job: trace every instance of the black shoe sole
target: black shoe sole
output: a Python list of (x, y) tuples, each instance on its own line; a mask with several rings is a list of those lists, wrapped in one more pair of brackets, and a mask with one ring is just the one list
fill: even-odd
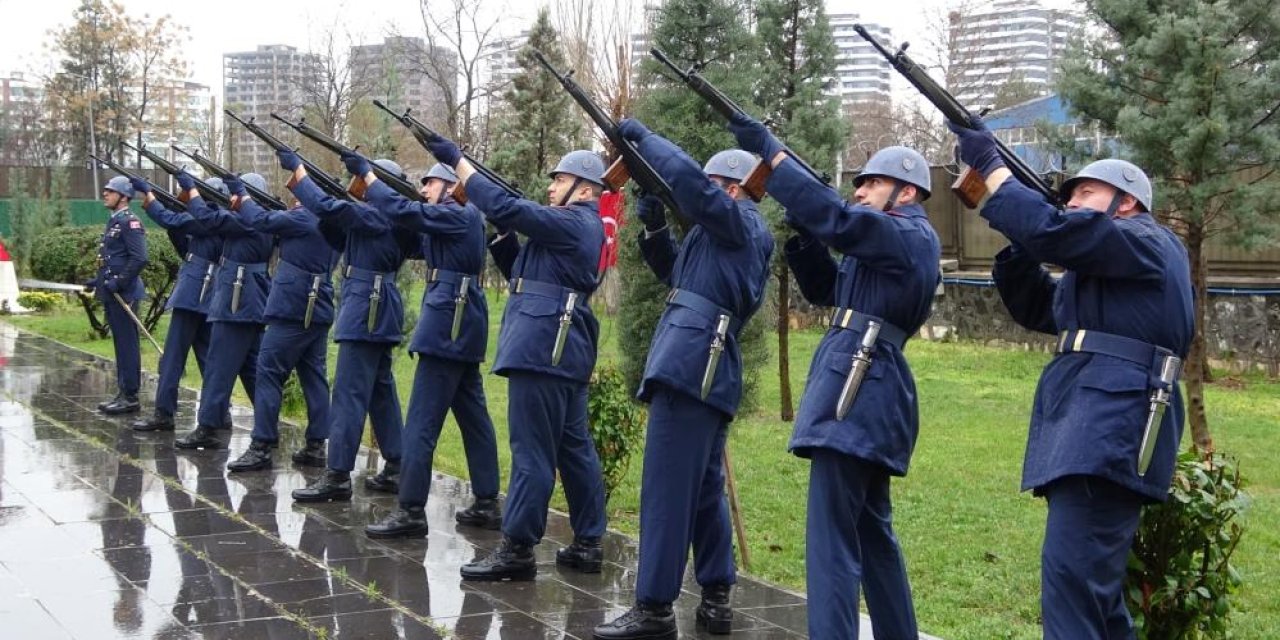
[(398, 484), (389, 484), (374, 482), (367, 478), (364, 485), (367, 490), (383, 493), (392, 494), (398, 494), (399, 490)]
[(556, 561), (558, 566), (563, 567), (571, 568), (583, 573), (601, 573), (603, 561), (562, 560), (558, 557)]
[(351, 500), (352, 494), (348, 492), (344, 494), (335, 494), (323, 496), (300, 496), (296, 494), (292, 494), (293, 500), (297, 502), (311, 503), (330, 502), (347, 502)]
[(174, 425), (154, 427), (149, 425), (142, 424), (142, 425), (137, 424), (131, 425), (131, 429), (137, 432), (145, 433), (148, 432), (174, 432), (176, 429)]
[(207, 449), (211, 450), (224, 448), (224, 444), (220, 442), (211, 442), (191, 443), (175, 441), (174, 446), (175, 448), (185, 450), (196, 450)]
[(494, 573), (474, 574), (468, 574), (464, 568), (459, 572), (464, 580), (493, 582), (508, 581), (532, 581), (536, 579), (537, 571), (536, 565), (526, 570), (522, 570), (518, 572), (510, 572), (499, 574)]
[(272, 468), (273, 464), (272, 462), (267, 462), (263, 463), (260, 463), (248, 466), (236, 466), (232, 464), (228, 464), (227, 467), (228, 471), (235, 473), (256, 471), (265, 470)]
[(709, 634), (716, 635), (726, 635), (731, 633), (732, 620), (711, 620), (699, 610), (696, 615), (696, 623), (698, 627), (706, 629)]
[(376, 531), (366, 528), (365, 532), (367, 536), (372, 539), (420, 538), (428, 537), (429, 531), (428, 527), (425, 525), (418, 529), (412, 529), (396, 531), (392, 532)]
[(135, 407), (112, 410), (102, 409), (100, 410), (103, 414), (112, 416), (121, 415), (134, 414), (140, 412), (140, 405)]
[(491, 530), (499, 530), (502, 525), (502, 520), (500, 517), (495, 519), (485, 518), (481, 519), (477, 518), (466, 518), (455, 515), (455, 521), (461, 525)]
[(593, 633), (592, 636), (593, 640), (617, 640), (620, 638), (625, 638), (625, 640), (678, 640), (678, 630), (672, 630), (674, 631), (662, 632), (655, 634), (620, 636), (604, 636)]

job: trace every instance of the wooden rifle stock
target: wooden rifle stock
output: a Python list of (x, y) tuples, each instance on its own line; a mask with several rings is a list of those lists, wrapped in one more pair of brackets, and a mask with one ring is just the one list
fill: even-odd
[(982, 175), (971, 167), (966, 167), (959, 177), (950, 186), (951, 190), (968, 209), (976, 209), (988, 192), (986, 183)]
[(466, 194), (464, 184), (460, 181), (455, 183), (450, 193), (453, 199), (460, 205), (466, 205), (468, 200)]
[(606, 188), (611, 191), (620, 192), (625, 185), (631, 178), (630, 173), (624, 161), (619, 156), (607, 169), (603, 177)]
[(761, 202), (766, 195), (765, 184), (772, 173), (772, 168), (769, 159), (760, 159), (745, 179), (741, 182), (740, 186), (754, 202)]

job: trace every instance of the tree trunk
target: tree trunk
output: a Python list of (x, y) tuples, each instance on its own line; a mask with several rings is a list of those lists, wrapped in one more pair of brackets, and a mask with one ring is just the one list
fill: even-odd
[(1187, 411), (1194, 447), (1206, 459), (1214, 453), (1214, 446), (1208, 425), (1204, 399), (1204, 385), (1207, 379), (1205, 325), (1207, 305), (1207, 266), (1203, 252), (1204, 230), (1200, 225), (1188, 225), (1186, 240), (1190, 261), (1193, 292), (1195, 329), (1185, 368), (1185, 378), (1187, 394)]
[(789, 269), (785, 262), (781, 262), (777, 272), (779, 285), (778, 292), (777, 331), (779, 349), (778, 354), (778, 362), (780, 401), (780, 418), (785, 421), (790, 421), (794, 419), (794, 408), (790, 380), (789, 345), (790, 296), (789, 288), (790, 280)]

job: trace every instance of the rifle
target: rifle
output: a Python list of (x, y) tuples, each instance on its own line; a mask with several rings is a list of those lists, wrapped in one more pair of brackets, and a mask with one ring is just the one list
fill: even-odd
[[(247, 122), (228, 109), (223, 111), (226, 115), (243, 126), (275, 151), (287, 151), (295, 153), (299, 158), (307, 173), (317, 185), (329, 196), (350, 201), (351, 197), (336, 179), (307, 159), (291, 147), (281, 141), (255, 123), (252, 117)], [(286, 186), (291, 189), (296, 184), (292, 176)]]
[[(420, 144), (429, 150), (428, 144), (431, 140), (442, 137), (411, 114), (411, 110), (407, 108), (401, 115), (396, 113), (379, 100), (373, 99), (373, 104), (390, 115), (408, 129)], [(524, 199), (524, 195), (515, 185), (508, 182), (467, 153), (463, 152), (463, 157), (476, 171), (514, 197)], [(467, 201), (463, 185), (460, 181), (455, 186), (452, 193), (454, 199), (463, 205)]]
[[(324, 133), (306, 124), (304, 118), (294, 123), (272, 112), (270, 116), (288, 126), (307, 138), (336, 154), (355, 153), (355, 149), (346, 146)], [(419, 202), (423, 201), (421, 194), (406, 180), (399, 176), (392, 174), (375, 163), (370, 162), (371, 171), (388, 186), (404, 197)], [(363, 200), (367, 186), (362, 176), (353, 176), (352, 181), (348, 184), (347, 191), (356, 198)]]
[[(681, 70), (663, 51), (653, 47), (650, 51), (652, 56), (668, 68), (683, 82), (724, 118), (731, 121), (737, 117), (750, 117), (748, 113), (700, 74), (700, 65), (691, 66), (688, 70)], [(772, 173), (772, 158), (762, 158), (756, 166), (743, 182), (742, 187), (754, 201), (759, 202), (765, 195), (764, 183)], [(829, 176), (819, 173), (787, 146), (783, 150), (814, 178), (824, 183), (830, 183)]]
[[(186, 211), (186, 206), (185, 202), (149, 181), (147, 181), (152, 187), (152, 193), (155, 198), (160, 201), (163, 206), (171, 211), (180, 212)], [(145, 180), (142, 176), (129, 171), (120, 165), (108, 159), (99, 158), (98, 156), (90, 154), (89, 157), (93, 160), (126, 177), (137, 178)]]
[[(219, 165), (211, 159), (196, 152), (188, 152), (175, 145), (171, 145), (172, 150), (189, 158), (201, 166), (207, 173), (217, 176), (225, 181), (229, 177), (238, 177), (235, 173)], [(246, 189), (251, 197), (259, 204), (268, 210), (283, 210), (288, 209), (282, 201), (250, 184), (244, 183)]]
[(684, 218), (668, 184), (643, 157), (632, 142), (622, 137), (616, 122), (595, 103), (572, 77), (573, 70), (561, 74), (539, 51), (533, 50), (534, 56), (560, 83), (579, 106), (583, 109), (618, 152), (620, 157), (606, 172), (603, 178), (606, 185), (610, 190), (619, 191), (629, 178), (634, 180), (641, 190), (659, 198), (670, 211)]
[[(975, 117), (949, 93), (934, 81), (925, 70), (913, 61), (906, 53), (909, 43), (903, 43), (896, 52), (891, 52), (880, 43), (860, 24), (855, 24), (854, 28), (861, 37), (869, 43), (902, 75), (923, 95), (942, 112), (943, 116), (954, 125), (970, 129), (975, 129)], [(1038, 192), (1050, 203), (1060, 207), (1061, 203), (1059, 196), (1043, 178), (1031, 168), (1018, 156), (997, 139), (995, 148), (1006, 166), (1021, 183)], [(969, 166), (951, 186), (952, 190), (968, 208), (975, 209), (987, 192), (985, 178)]]
[[(176, 178), (178, 174), (185, 171), (185, 169), (144, 148), (135, 147), (126, 142), (121, 142), (122, 146), (135, 151), (150, 160), (157, 167)], [(207, 184), (204, 180), (192, 176), (195, 182), (195, 188), (204, 199), (224, 209), (229, 209), (231, 205), (230, 198)]]

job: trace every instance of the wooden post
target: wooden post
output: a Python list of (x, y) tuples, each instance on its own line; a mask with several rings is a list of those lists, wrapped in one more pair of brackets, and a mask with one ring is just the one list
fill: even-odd
[(729, 450), (728, 443), (726, 442), (723, 459), (726, 476), (726, 485), (733, 524), (737, 540), (742, 569), (750, 572), (750, 557), (739, 505), (738, 495)]

